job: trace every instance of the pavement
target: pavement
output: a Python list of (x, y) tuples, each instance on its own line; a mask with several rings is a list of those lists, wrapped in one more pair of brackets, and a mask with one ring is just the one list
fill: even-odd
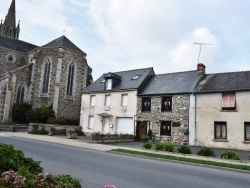
[(94, 150), (109, 152), (115, 149), (125, 149), (153, 153), (183, 157), (187, 158), (200, 159), (211, 161), (223, 162), (224, 163), (238, 164), (250, 166), (250, 161), (249, 159), (250, 151), (245, 151), (237, 150), (236, 152), (240, 155), (241, 161), (228, 160), (219, 158), (221, 152), (226, 150), (225, 149), (221, 149), (215, 148), (213, 149), (215, 153), (215, 157), (206, 157), (195, 155), (195, 153), (202, 147), (193, 146), (189, 146), (192, 151), (194, 154), (191, 155), (175, 153), (162, 151), (158, 151), (151, 149), (152, 150), (147, 150), (142, 147), (142, 142), (132, 142), (110, 143), (102, 144), (96, 143), (92, 143), (84, 136), (80, 136), (76, 139), (69, 139), (68, 140), (66, 136), (55, 136), (41, 135), (37, 135), (29, 134), (25, 132), (0, 132), (0, 139), (2, 135), (3, 136), (7, 136), (17, 137), (36, 140), (66, 145), (70, 146), (77, 147)]

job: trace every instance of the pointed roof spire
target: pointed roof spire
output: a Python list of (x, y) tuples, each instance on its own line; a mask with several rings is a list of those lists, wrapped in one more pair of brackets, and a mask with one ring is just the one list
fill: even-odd
[(15, 5), (15, 0), (12, 0), (12, 2), (9, 9), (8, 13), (5, 19), (4, 24), (5, 25), (9, 28), (11, 28), (9, 27), (15, 28), (16, 24), (16, 16), (15, 12), (16, 14)]

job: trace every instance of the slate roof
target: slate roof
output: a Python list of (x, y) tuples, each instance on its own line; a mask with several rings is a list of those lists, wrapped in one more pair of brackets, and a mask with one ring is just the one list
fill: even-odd
[(146, 86), (138, 95), (153, 95), (170, 94), (191, 93), (195, 87), (201, 77), (202, 73), (199, 71), (191, 71), (187, 72), (183, 72), (173, 73), (161, 74), (153, 76), (152, 77), (149, 81)]
[(77, 52), (82, 53), (86, 56), (86, 53), (84, 52), (79, 48), (65, 36), (64, 35), (50, 42), (43, 46), (41, 47), (48, 48), (57, 47), (61, 47), (65, 48), (70, 49)]
[(211, 74), (207, 74), (197, 86), (195, 89), (195, 92), (198, 93), (217, 92), (231, 91), (250, 90), (250, 71), (243, 71), (241, 72), (235, 72), (221, 73)]
[(19, 40), (6, 37), (2, 36), (0, 36), (0, 47), (8, 48), (9, 49), (20, 52), (25, 53), (26, 53), (33, 50), (38, 47), (38, 46)]
[[(151, 75), (154, 75), (154, 71), (152, 67), (150, 68), (138, 69), (125, 71), (119, 72), (115, 72), (115, 74), (121, 77), (121, 81), (116, 85), (115, 86), (112, 90), (107, 90), (109, 91), (120, 90), (127, 90), (138, 89), (143, 85), (144, 81), (148, 79)], [(107, 91), (106, 89), (105, 91), (105, 82), (102, 82), (105, 78), (106, 73), (101, 76), (84, 90), (83, 92), (85, 93), (94, 92), (98, 92)], [(133, 80), (131, 79), (137, 75), (141, 75), (140, 76), (137, 80)]]

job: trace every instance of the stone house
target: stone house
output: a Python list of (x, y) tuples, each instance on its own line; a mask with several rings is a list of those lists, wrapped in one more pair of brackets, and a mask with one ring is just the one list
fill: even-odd
[(136, 137), (140, 140), (142, 135), (147, 133), (150, 128), (157, 140), (168, 141), (178, 144), (185, 145), (189, 143), (189, 127), (194, 124), (194, 109), (193, 90), (198, 82), (201, 78), (205, 71), (205, 66), (202, 64), (198, 64), (198, 69), (193, 71), (173, 73), (161, 74), (152, 76), (145, 88), (140, 92), (138, 94), (137, 106), (136, 123)]
[(140, 69), (111, 73), (110, 72), (102, 75), (98, 79), (88, 86), (82, 94), (81, 111), (80, 125), (85, 133), (90, 134), (94, 132), (106, 133), (115, 134), (134, 134), (135, 126), (135, 119), (137, 104), (137, 93), (142, 90), (149, 79), (154, 73), (153, 68), (143, 68), (145, 69)]
[(82, 90), (92, 82), (92, 70), (89, 66), (86, 59), (86, 54), (74, 44), (65, 36), (62, 36), (41, 47), (35, 45), (24, 41), (19, 40), (20, 28), (19, 22), (17, 28), (15, 25), (16, 21), (15, 10), (15, 1), (13, 0), (3, 24), (1, 21), (0, 34), (0, 117), (0, 123), (12, 123), (12, 106), (16, 103), (18, 104), (27, 103), (31, 104), (34, 109), (41, 106), (48, 106), (52, 105), (57, 117), (62, 116), (73, 118), (80, 118), (80, 108), (81, 94)]
[(196, 111), (195, 138), (193, 136), (194, 144), (198, 146), (203, 146), (221, 148), (226, 148), (246, 150), (250, 150), (250, 77), (250, 71), (246, 71), (242, 72), (234, 72), (211, 74), (207, 74), (201, 82), (197, 86), (194, 92), (196, 104)]

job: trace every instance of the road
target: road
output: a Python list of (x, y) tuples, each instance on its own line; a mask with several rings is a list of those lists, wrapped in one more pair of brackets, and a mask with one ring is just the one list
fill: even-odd
[(242, 187), (249, 188), (250, 182), (250, 174), (246, 174), (237, 172), (208, 168), (198, 166), (174, 163), (170, 162), (150, 159), (123, 155), (80, 148), (45, 142), (31, 140), (27, 139), (0, 135), (0, 143), (13, 144), (17, 149), (21, 149), (27, 157), (31, 157), (37, 161), (42, 161), (41, 164), (45, 172), (56, 174), (67, 173), (71, 174), (75, 178), (81, 179), (84, 188), (101, 188), (105, 185), (111, 184), (116, 186), (116, 188), (188, 188), (198, 188), (202, 187), (209, 188), (234, 188), (240, 188)]

